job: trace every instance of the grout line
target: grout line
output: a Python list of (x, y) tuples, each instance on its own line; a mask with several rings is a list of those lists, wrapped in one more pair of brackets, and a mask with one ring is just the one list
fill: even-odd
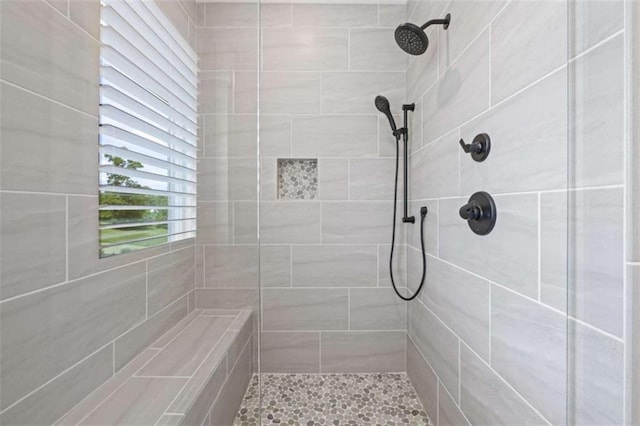
[(69, 250), (69, 198), (68, 194), (65, 198), (65, 281), (69, 281)]
[(541, 215), (542, 209), (541, 203), (542, 199), (542, 194), (538, 192), (537, 203), (537, 272), (538, 278), (537, 283), (538, 301), (542, 302), (542, 258), (541, 260), (542, 254), (542, 214)]

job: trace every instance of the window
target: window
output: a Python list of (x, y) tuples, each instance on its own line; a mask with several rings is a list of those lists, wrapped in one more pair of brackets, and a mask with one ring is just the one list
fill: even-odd
[(100, 256), (104, 257), (175, 241), (195, 236), (196, 210), (197, 55), (153, 1), (127, 0), (102, 0), (100, 68), (99, 227)]

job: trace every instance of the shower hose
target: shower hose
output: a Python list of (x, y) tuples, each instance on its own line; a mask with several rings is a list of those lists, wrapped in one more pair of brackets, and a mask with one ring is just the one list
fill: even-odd
[(396, 135), (396, 159), (395, 176), (394, 193), (393, 216), (392, 236), (389, 263), (389, 269), (391, 282), (394, 290), (398, 297), (406, 301), (410, 301), (416, 298), (420, 292), (424, 284), (426, 275), (426, 259), (424, 239), (423, 234), (424, 226), (424, 222), (427, 212), (426, 206), (423, 206), (420, 211), (420, 236), (422, 255), (422, 274), (419, 286), (418, 287), (414, 294), (408, 297), (401, 294), (396, 285), (393, 274), (393, 258), (395, 242), (396, 228), (397, 204), (399, 167), (400, 135)]

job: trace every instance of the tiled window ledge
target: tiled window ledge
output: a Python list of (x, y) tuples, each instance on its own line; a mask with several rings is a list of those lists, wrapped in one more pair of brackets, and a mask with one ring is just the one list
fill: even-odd
[(252, 355), (252, 343), (253, 327), (251, 310), (195, 310), (70, 411), (56, 423), (60, 425), (83, 424), (201, 425), (209, 414), (223, 418), (233, 418), (243, 397), (234, 390), (239, 386), (245, 388), (253, 372)]

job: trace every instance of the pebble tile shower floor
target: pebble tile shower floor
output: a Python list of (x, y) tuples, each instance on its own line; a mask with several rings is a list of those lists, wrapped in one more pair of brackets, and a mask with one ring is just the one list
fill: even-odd
[(257, 374), (253, 376), (235, 420), (234, 426), (285, 425), (307, 426), (328, 425), (379, 425), (383, 426), (404, 425), (426, 426), (431, 424), (427, 415), (407, 375), (402, 373), (388, 373), (384, 374), (262, 374), (262, 413), (260, 413), (259, 382)]

